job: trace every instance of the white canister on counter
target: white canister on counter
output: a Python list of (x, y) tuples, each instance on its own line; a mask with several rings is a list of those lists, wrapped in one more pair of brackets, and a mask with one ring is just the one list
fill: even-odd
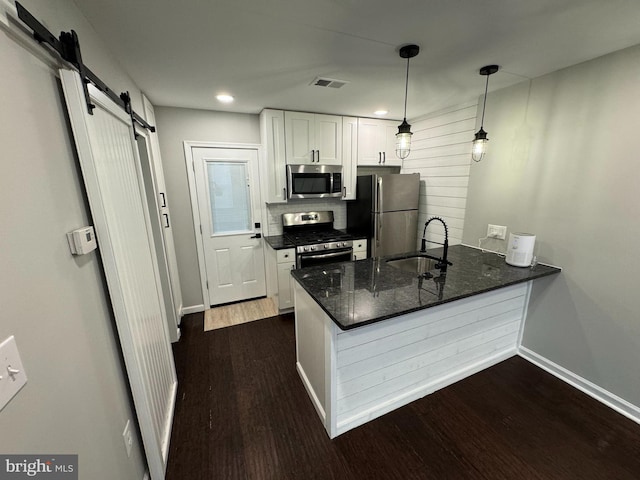
[(536, 237), (534, 234), (526, 233), (510, 233), (509, 238), (508, 246), (505, 259), (507, 264), (520, 267), (529, 267), (532, 263)]

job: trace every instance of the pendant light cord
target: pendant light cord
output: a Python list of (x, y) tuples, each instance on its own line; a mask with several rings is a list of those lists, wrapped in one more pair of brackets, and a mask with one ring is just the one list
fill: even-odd
[(408, 56), (407, 58), (406, 78), (405, 83), (405, 91), (404, 112), (404, 119), (406, 120), (407, 99), (408, 93), (408, 84), (409, 66), (409, 62), (410, 58)]
[(486, 104), (487, 94), (488, 90), (488, 86), (489, 76), (491, 75), (486, 75), (486, 80), (485, 93), (483, 103), (483, 110), (481, 122), (481, 130), (483, 127), (484, 119)]

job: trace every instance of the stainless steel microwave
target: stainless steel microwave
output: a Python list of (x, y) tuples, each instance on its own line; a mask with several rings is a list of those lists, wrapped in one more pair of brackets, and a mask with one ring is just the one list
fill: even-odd
[(315, 165), (301, 164), (299, 165), (287, 165), (287, 190), (289, 199), (298, 198), (312, 198), (341, 197), (343, 192), (342, 166), (336, 165)]

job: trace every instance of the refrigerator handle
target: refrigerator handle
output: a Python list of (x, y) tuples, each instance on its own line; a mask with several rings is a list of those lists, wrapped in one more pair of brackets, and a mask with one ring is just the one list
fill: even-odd
[(379, 247), (380, 249), (380, 240), (381, 236), (382, 224), (381, 216), (382, 215), (378, 214), (375, 216), (376, 222), (376, 230), (375, 234), (376, 242), (376, 255), (377, 257)]
[(381, 180), (378, 178), (376, 178), (376, 182), (375, 203), (375, 211), (377, 212), (381, 212), (380, 207), (382, 198), (382, 192), (383, 194)]

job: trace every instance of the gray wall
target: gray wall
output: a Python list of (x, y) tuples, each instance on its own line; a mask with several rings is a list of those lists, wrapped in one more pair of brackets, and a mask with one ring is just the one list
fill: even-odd
[(171, 211), (175, 244), (184, 306), (186, 308), (203, 305), (197, 254), (184, 152), (183, 141), (195, 141), (260, 144), (259, 115), (242, 114), (190, 109), (163, 107), (155, 107), (156, 118), (169, 204)]
[[(66, 112), (54, 71), (37, 59), (0, 29), (0, 56), (2, 63), (0, 78), (0, 155), (3, 171), (0, 177), (0, 302), (2, 309), (0, 324), (0, 341), (11, 335), (15, 336), (29, 380), (26, 386), (0, 413), (0, 453), (43, 454), (60, 453), (79, 454), (81, 478), (102, 479), (142, 479), (146, 465), (137, 439), (130, 459), (126, 455), (122, 434), (127, 418), (136, 421), (100, 263), (97, 253), (75, 258), (70, 254), (65, 233), (89, 223), (89, 214), (71, 135), (67, 128)], [(101, 48), (90, 27), (70, 0), (52, 2), (24, 0), (24, 4), (55, 33), (73, 28), (80, 34), (85, 61), (113, 88), (127, 89), (137, 94), (135, 87)]]
[(564, 267), (561, 276), (537, 284), (523, 339), (524, 346), (632, 403), (640, 407), (640, 332), (637, 278), (640, 262), (636, 246), (640, 233), (640, 210), (637, 205), (640, 171), (638, 133), (640, 129), (640, 46), (637, 46), (489, 94), (485, 124), (490, 140), (488, 154), (482, 162), (472, 165), (463, 241), (474, 246), (486, 233), (487, 223), (507, 225), (510, 232), (521, 231), (534, 232), (538, 237), (538, 260)]

